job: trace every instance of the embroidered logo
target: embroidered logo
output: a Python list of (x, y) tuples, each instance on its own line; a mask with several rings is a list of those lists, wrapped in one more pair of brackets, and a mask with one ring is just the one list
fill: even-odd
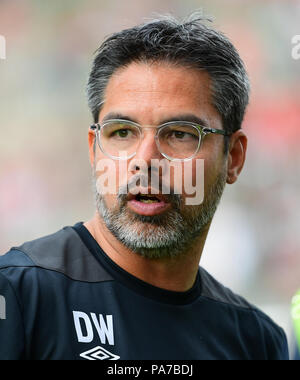
[(89, 343), (93, 342), (94, 338), (98, 336), (100, 340), (101, 344), (105, 344), (114, 345), (113, 315), (103, 315), (101, 314), (97, 316), (94, 312), (89, 315), (83, 312), (77, 311), (73, 311), (73, 318), (79, 344), (80, 343)]
[(116, 360), (120, 359), (120, 357), (104, 349), (104, 348), (99, 346), (80, 354), (80, 358), (81, 357), (88, 360)]

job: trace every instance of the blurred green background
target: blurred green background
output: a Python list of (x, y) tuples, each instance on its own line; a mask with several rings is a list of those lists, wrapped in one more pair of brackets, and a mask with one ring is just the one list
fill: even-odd
[(300, 34), (300, 0), (163, 0), (130, 0), (124, 1), (108, 0), (0, 0), (0, 35), (5, 36), (7, 45), (6, 60), (0, 60), (0, 250), (3, 254), (11, 247), (56, 231), (64, 226), (87, 220), (93, 215), (94, 209), (87, 145), (88, 126), (92, 121), (86, 102), (85, 88), (94, 52), (106, 36), (125, 27), (130, 27), (158, 13), (168, 13), (182, 17), (201, 7), (207, 15), (213, 16), (215, 27), (223, 31), (235, 44), (246, 64), (252, 84), (251, 102), (244, 125), (249, 141), (247, 162), (237, 184), (227, 187), (211, 229), (201, 264), (222, 282), (260, 307), (286, 330), (291, 348), (293, 343), (289, 301), (300, 285), (300, 190), (300, 143), (300, 62), (292, 58), (292, 37)]

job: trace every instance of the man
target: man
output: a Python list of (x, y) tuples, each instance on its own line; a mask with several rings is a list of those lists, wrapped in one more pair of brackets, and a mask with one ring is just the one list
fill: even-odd
[[(0, 292), (6, 302), (6, 315), (0, 322), (0, 358), (19, 359), (268, 359), (288, 359), (288, 350), (284, 332), (265, 314), (223, 286), (198, 265), (211, 222), (226, 183), (233, 184), (242, 170), (246, 155), (247, 139), (241, 127), (249, 96), (249, 83), (243, 63), (232, 44), (220, 33), (206, 26), (205, 20), (193, 16), (182, 23), (166, 17), (117, 33), (107, 39), (97, 51), (88, 85), (88, 97), (95, 124), (89, 130), (89, 151), (94, 177), (97, 211), (90, 221), (65, 228), (55, 234), (13, 249), (0, 259)], [(220, 261), (225, 259), (220, 251)]]

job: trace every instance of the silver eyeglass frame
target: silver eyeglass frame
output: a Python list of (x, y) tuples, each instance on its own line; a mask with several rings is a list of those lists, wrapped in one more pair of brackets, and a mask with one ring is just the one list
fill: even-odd
[[(157, 131), (154, 137), (156, 142), (157, 147), (161, 154), (166, 158), (171, 161), (179, 161), (183, 162), (192, 160), (198, 153), (200, 149), (202, 141), (206, 135), (211, 134), (217, 134), (225, 136), (229, 136), (232, 134), (222, 130), (213, 128), (205, 127), (196, 123), (184, 121), (174, 121), (168, 122), (158, 126), (142, 126), (139, 124), (132, 121), (120, 119), (111, 119), (107, 120), (101, 124), (100, 123), (96, 123), (90, 126), (90, 129), (94, 131), (96, 136), (97, 142), (103, 154), (112, 159), (117, 160), (127, 160), (132, 158), (136, 155), (137, 151), (129, 156), (121, 157), (117, 156), (113, 156), (106, 152), (103, 147), (101, 143), (100, 133), (100, 129), (109, 123), (116, 122), (125, 123), (137, 127), (141, 135), (141, 142), (144, 135), (143, 132), (146, 129), (151, 129), (155, 128)], [(181, 159), (173, 158), (162, 152), (159, 142), (159, 134), (161, 130), (165, 127), (175, 125), (180, 124), (178, 123), (191, 126), (195, 128), (199, 133), (199, 141), (198, 146), (194, 154), (187, 158)], [(139, 143), (138, 147), (141, 145)]]

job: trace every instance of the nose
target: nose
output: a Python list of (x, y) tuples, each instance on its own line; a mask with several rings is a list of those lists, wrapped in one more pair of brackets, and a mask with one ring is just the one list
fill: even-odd
[(135, 156), (132, 159), (130, 163), (131, 170), (137, 171), (141, 169), (141, 162), (148, 167), (148, 171), (151, 167), (151, 159), (160, 159), (164, 158), (160, 152), (157, 145), (155, 136), (156, 134), (156, 128), (151, 128), (143, 127), (143, 135)]

